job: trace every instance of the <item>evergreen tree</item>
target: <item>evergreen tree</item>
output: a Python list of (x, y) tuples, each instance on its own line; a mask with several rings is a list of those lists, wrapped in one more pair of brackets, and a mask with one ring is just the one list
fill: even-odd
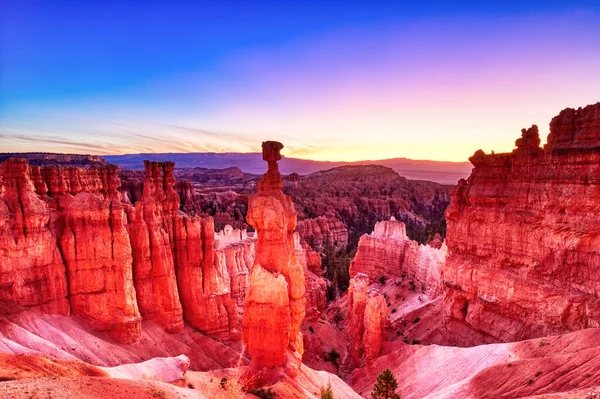
[(327, 387), (326, 388), (322, 387), (320, 393), (320, 395), (321, 399), (335, 399), (333, 393), (331, 385), (331, 383), (329, 382)]
[(381, 372), (377, 378), (377, 381), (374, 387), (372, 394), (373, 399), (401, 399), (399, 394), (394, 393), (398, 386), (396, 379), (390, 369), (386, 369), (382, 372)]

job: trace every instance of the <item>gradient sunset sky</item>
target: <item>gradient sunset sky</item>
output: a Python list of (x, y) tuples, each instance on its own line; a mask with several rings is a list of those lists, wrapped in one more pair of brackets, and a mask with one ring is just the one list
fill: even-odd
[(563, 108), (583, 106), (600, 101), (600, 7), (597, 1), (484, 2), (411, 1), (315, 2), (124, 1), (56, 1), (0, 0), (0, 152), (35, 151), (105, 154), (152, 152), (258, 152), (262, 140), (271, 139), (284, 142), (286, 156), (324, 160), (353, 160), (401, 157), (437, 160), (464, 161), (478, 149), (510, 152), (521, 128), (538, 124), (545, 143), (549, 120)]

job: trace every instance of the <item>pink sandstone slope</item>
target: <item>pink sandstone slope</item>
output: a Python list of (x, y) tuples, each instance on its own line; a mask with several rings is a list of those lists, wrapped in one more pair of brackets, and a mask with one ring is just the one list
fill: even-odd
[[(482, 345), (469, 348), (411, 345), (396, 342), (385, 345), (382, 356), (364, 368), (355, 370), (350, 379), (350, 384), (358, 393), (365, 395), (370, 392), (379, 372), (389, 367), (394, 373), (399, 383), (399, 392), (403, 399), (429, 398), (460, 399), (490, 398), (499, 399), (568, 392), (574, 390), (592, 390), (600, 385), (600, 329), (589, 329), (563, 335), (512, 343)], [(566, 396), (574, 398), (582, 396)]]

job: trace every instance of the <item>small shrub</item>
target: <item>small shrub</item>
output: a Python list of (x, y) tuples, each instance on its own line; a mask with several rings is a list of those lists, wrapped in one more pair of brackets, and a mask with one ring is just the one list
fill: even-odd
[(416, 339), (412, 339), (411, 344), (412, 345), (416, 345), (420, 344), (420, 340)]
[(187, 385), (188, 388), (191, 389), (195, 389), (195, 385), (191, 382), (188, 382)]
[(413, 292), (417, 289), (416, 288), (414, 281), (409, 281), (409, 290)]
[(541, 340), (538, 345), (541, 347), (548, 345), (549, 345), (551, 344), (544, 340)]
[(277, 398), (277, 394), (270, 387), (268, 390), (264, 388), (260, 388), (256, 389), (250, 389), (248, 392), (262, 399), (275, 399)]
[(392, 309), (391, 313), (396, 313), (397, 311), (397, 309), (393, 308), (395, 309)]
[(542, 371), (537, 371), (535, 375), (535, 377), (539, 377), (543, 374)]
[(379, 278), (379, 281), (381, 285), (385, 285), (387, 281), (387, 276), (383, 275)]
[(421, 321), (420, 317), (416, 317), (413, 321), (413, 324), (416, 324), (420, 322)]
[(227, 383), (228, 379), (224, 377), (222, 378), (221, 378), (220, 382), (220, 386), (222, 389), (226, 389)]
[(328, 387), (321, 387), (320, 394), (320, 398), (323, 399), (335, 399), (332, 389), (330, 381), (327, 386)]
[(312, 326), (309, 326), (309, 331), (314, 334), (315, 332)]

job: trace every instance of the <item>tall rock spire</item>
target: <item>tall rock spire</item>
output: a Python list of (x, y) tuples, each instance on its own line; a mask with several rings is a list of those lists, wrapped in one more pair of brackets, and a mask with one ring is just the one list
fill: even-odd
[(280, 151), (283, 147), (282, 143), (271, 141), (262, 142), (263, 160), (268, 161), (268, 170), (257, 184), (258, 192), (249, 199), (248, 223), (256, 229), (258, 237), (255, 262), (249, 278), (249, 286), (246, 298), (243, 322), (243, 340), (252, 358), (250, 372), (276, 368), (285, 364), (287, 369), (293, 372), (299, 367), (303, 350), (300, 326), (305, 314), (305, 295), (304, 272), (295, 255), (293, 234), (296, 226), (297, 216), (291, 198), (282, 193), (283, 182), (276, 162), (281, 159)]

